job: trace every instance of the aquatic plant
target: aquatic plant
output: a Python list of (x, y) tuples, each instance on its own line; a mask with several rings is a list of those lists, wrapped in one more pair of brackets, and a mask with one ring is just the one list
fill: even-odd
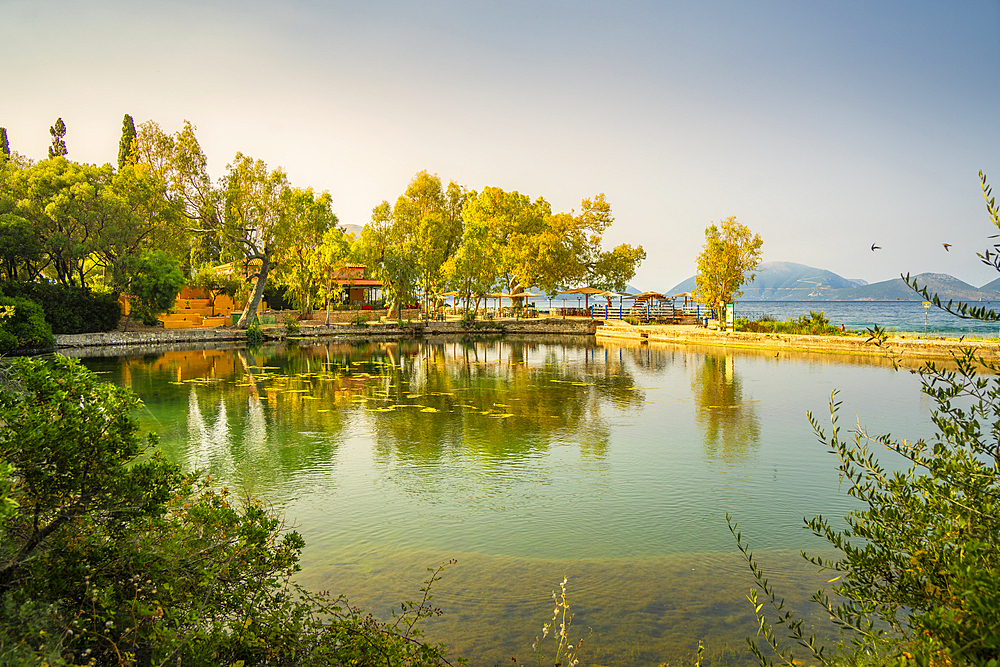
[[(554, 652), (550, 663), (555, 666), (576, 667), (579, 663), (578, 655), (584, 640), (582, 638), (573, 643), (570, 637), (570, 630), (574, 616), (568, 603), (566, 589), (568, 580), (565, 576), (560, 584), (560, 592), (552, 591), (552, 597), (554, 604), (553, 614), (550, 621), (543, 624), (541, 634), (536, 637), (532, 647), (538, 667), (549, 663), (544, 656), (546, 640), (555, 642)], [(516, 658), (511, 657), (512, 664), (517, 664)]]

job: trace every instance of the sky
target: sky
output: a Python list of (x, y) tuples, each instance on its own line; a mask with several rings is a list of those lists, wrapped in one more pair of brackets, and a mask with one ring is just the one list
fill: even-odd
[(66, 124), (70, 160), (115, 164), (124, 113), (177, 132), (186, 118), (195, 126), (213, 177), (219, 178), (238, 151), (285, 170), (293, 184), (331, 192), (340, 222), (364, 225), (380, 200), (394, 201), (420, 169), (477, 190), (489, 185), (547, 199), (556, 211), (580, 210), (580, 200), (604, 192), (616, 220), (605, 236), (606, 245), (641, 244), (648, 255), (631, 284), (641, 289), (664, 290), (693, 275), (707, 225), (732, 215), (763, 238), (764, 261), (795, 261), (870, 282), (925, 272), (949, 273), (978, 287), (1000, 276), (975, 256), (993, 241), (977, 172), (984, 170), (1000, 194), (1000, 0), (961, 2), (586, 2), (507, 1), (359, 2), (216, 0), (157, 2), (105, 0), (0, 0), (0, 127), (6, 127), (12, 149), (35, 160), (46, 158), (50, 127), (59, 116)]

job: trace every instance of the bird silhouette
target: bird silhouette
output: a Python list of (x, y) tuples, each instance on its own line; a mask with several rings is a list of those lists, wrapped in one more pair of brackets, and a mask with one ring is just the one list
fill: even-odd
[(948, 243), (942, 243), (942, 245), (946, 251), (949, 251), (949, 249), (952, 244)]
[(874, 251), (882, 248), (873, 243), (871, 247), (871, 250)]

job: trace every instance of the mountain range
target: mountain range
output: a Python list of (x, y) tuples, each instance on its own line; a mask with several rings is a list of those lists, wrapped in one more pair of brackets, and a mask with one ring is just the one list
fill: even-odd
[[(766, 262), (757, 266), (755, 280), (744, 285), (741, 301), (924, 301), (923, 296), (910, 289), (901, 278), (869, 284), (865, 281), (857, 279), (846, 279), (833, 272), (791, 262)], [(926, 286), (929, 292), (938, 294), (942, 300), (952, 299), (964, 301), (997, 300), (1000, 296), (1000, 278), (978, 288), (947, 274), (933, 273), (925, 273), (910, 277), (922, 287)], [(674, 294), (693, 291), (696, 277), (692, 276), (665, 293)]]

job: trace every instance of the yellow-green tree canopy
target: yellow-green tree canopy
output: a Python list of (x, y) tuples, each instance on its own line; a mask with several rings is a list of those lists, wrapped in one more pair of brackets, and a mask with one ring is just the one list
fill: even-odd
[(517, 192), (507, 192), (497, 187), (488, 187), (471, 197), (463, 212), (466, 225), (463, 245), (470, 248), (459, 252), (460, 266), (455, 278), (468, 281), (461, 267), (475, 270), (476, 284), (499, 287), (513, 294), (535, 286), (548, 293), (584, 282), (609, 289), (623, 290), (645, 255), (641, 246), (634, 247), (624, 244), (611, 251), (602, 251), (603, 234), (614, 220), (610, 206), (603, 193), (582, 201), (580, 212), (553, 213), (548, 202), (542, 198), (534, 200)]
[(721, 317), (723, 305), (742, 295), (742, 285), (756, 276), (753, 272), (761, 259), (763, 240), (733, 216), (721, 221), (717, 227), (714, 223), (705, 230), (706, 240), (702, 253), (698, 256), (695, 298), (712, 309)]

